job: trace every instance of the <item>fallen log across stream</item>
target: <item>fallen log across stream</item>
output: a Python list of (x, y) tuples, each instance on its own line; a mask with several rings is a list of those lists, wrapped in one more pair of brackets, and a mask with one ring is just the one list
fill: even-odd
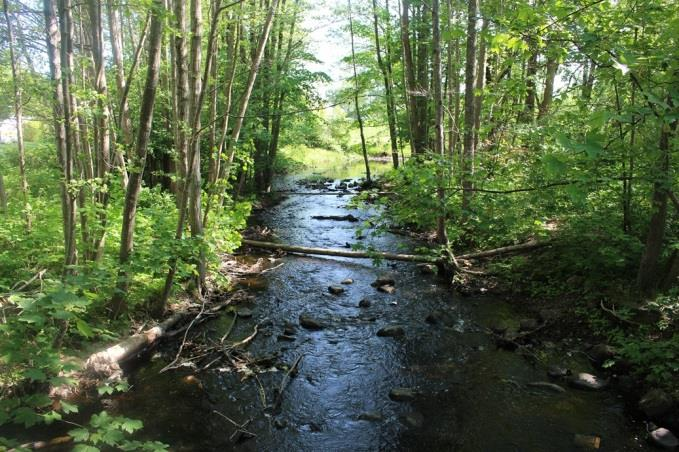
[[(359, 251), (308, 247), (282, 244), (277, 243), (243, 239), (242, 244), (257, 248), (277, 250), (281, 250), (294, 253), (345, 257), (356, 258), (378, 258), (389, 260), (435, 264), (447, 262), (447, 258), (418, 255), (394, 253), (374, 251)], [(548, 242), (530, 241), (522, 244), (514, 245), (456, 256), (457, 260), (468, 260), (486, 258), (509, 254), (534, 250), (548, 245)]]

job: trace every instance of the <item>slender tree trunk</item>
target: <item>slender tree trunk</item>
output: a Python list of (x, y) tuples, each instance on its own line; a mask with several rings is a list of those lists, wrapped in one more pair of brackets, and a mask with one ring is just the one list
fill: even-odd
[(412, 155), (416, 155), (422, 151), (418, 148), (417, 131), (417, 120), (418, 108), (416, 96), (419, 95), (416, 85), (412, 51), (410, 40), (410, 20), (409, 16), (410, 0), (402, 0), (401, 23), (401, 38), (403, 50), (403, 59), (405, 83), (405, 91), (408, 107), (408, 119), (411, 151)]
[(538, 120), (540, 120), (548, 114), (552, 104), (554, 87), (555, 80), (559, 64), (557, 58), (551, 56), (547, 58), (545, 82), (543, 94), (543, 99), (540, 105), (538, 115)]
[[(92, 53), (94, 61), (94, 88), (97, 93), (96, 131), (97, 143), (97, 176), (105, 185), (107, 182), (108, 170), (111, 166), (110, 147), (110, 123), (109, 108), (107, 100), (108, 96), (104, 56), (102, 16), (101, 3), (97, 0), (89, 0), (89, 11), (91, 26)], [(94, 249), (97, 261), (103, 257), (104, 245), (106, 235), (107, 219), (107, 209), (109, 198), (108, 190), (100, 190), (96, 198), (100, 204), (99, 213), (99, 231), (95, 238)]]
[[(644, 295), (652, 295), (657, 288), (660, 265), (660, 259), (662, 254), (667, 215), (668, 199), (669, 195), (668, 184), (670, 177), (670, 146), (671, 138), (677, 126), (676, 119), (671, 125), (661, 124), (661, 129), (656, 166), (656, 179), (654, 183), (651, 204), (653, 209), (649, 223), (645, 248), (642, 255), (637, 276), (637, 286)], [(668, 97), (668, 104), (672, 104), (671, 98)]]
[(537, 65), (539, 51), (537, 48), (536, 38), (532, 37), (529, 40), (528, 45), (531, 52), (530, 56), (526, 64), (526, 75), (525, 79), (526, 87), (526, 95), (524, 105), (524, 109), (521, 115), (521, 122), (533, 122), (535, 115), (534, 117), (536, 102), (536, 87)]
[(126, 267), (129, 261), (133, 248), (133, 240), (137, 205), (141, 188), (143, 173), (147, 159), (147, 153), (153, 119), (156, 91), (159, 78), (161, 46), (162, 45), (164, 5), (163, 0), (154, 0), (154, 9), (151, 13), (151, 23), (148, 54), (148, 64), (146, 82), (142, 98), (138, 131), (136, 144), (134, 165), (131, 166), (130, 179), (127, 187), (123, 215), (123, 220), (119, 258), (120, 268), (118, 277), (117, 288), (112, 301), (112, 317), (116, 317), (127, 308), (126, 300), (130, 282), (130, 276)]
[(465, 76), (465, 114), (464, 143), (462, 176), (463, 196), (462, 205), (463, 211), (467, 211), (470, 206), (473, 193), (474, 162), (475, 158), (474, 133), (475, 103), (475, 93), (474, 93), (476, 69), (476, 27), (478, 8), (478, 0), (468, 0), (468, 17), (467, 34)]
[(174, 48), (175, 70), (175, 85), (174, 102), (177, 106), (176, 119), (177, 124), (175, 140), (175, 147), (177, 154), (178, 190), (176, 194), (177, 204), (180, 209), (184, 202), (185, 192), (179, 187), (183, 187), (188, 179), (188, 159), (189, 137), (188, 129), (190, 125), (188, 63), (188, 52), (186, 42), (186, 37), (188, 33), (186, 22), (186, 2), (179, 0), (175, 0), (174, 7), (174, 16), (176, 23), (176, 33), (174, 37), (175, 44)]
[(64, 222), (64, 228), (66, 236), (65, 265), (65, 274), (74, 273), (74, 267), (77, 263), (76, 230), (76, 221), (77, 207), (75, 195), (68, 188), (74, 183), (74, 163), (77, 148), (74, 144), (78, 132), (74, 130), (75, 120), (75, 103), (71, 91), (71, 81), (73, 53), (72, 44), (73, 29), (72, 18), (72, 7), (71, 0), (59, 0), (58, 4), (60, 43), (60, 70), (63, 99), (63, 118), (59, 118), (64, 123), (65, 141), (64, 164), (64, 172), (66, 187), (66, 196), (68, 200), (67, 218)]
[(474, 148), (478, 149), (480, 127), (481, 123), (481, 115), (483, 103), (483, 93), (485, 86), (486, 58), (486, 37), (489, 26), (489, 21), (483, 18), (482, 22), (481, 33), (478, 38), (478, 56), (476, 76), (476, 93), (474, 111)]
[(7, 196), (5, 188), (3, 173), (0, 173), (0, 213), (6, 214), (8, 206), (7, 205)]
[(15, 40), (12, 23), (8, 11), (8, 0), (3, 0), (3, 11), (6, 22), (10, 54), (10, 58), (12, 78), (14, 94), (14, 108), (17, 138), (17, 145), (19, 165), (19, 172), (21, 184), (21, 189), (23, 200), (26, 232), (30, 233), (32, 228), (32, 218), (29, 195), (29, 188), (26, 174), (25, 151), (23, 131), (23, 115), (22, 94), (19, 79), (19, 75), (18, 62), (15, 47)]
[(271, 32), (273, 21), (278, 4), (278, 0), (273, 0), (271, 5), (263, 28), (260, 37), (258, 45), (254, 53), (254, 57), (250, 66), (250, 71), (247, 83), (244, 90), (239, 107), (239, 112), (232, 130), (230, 138), (227, 142), (227, 147), (226, 152), (227, 156), (224, 173), (228, 175), (233, 161), (235, 150), (235, 145), (238, 141), (252, 92), (261, 64), (268, 39)]
[(118, 116), (118, 125), (120, 129), (122, 138), (123, 150), (115, 148), (115, 155), (116, 163), (121, 171), (123, 187), (127, 187), (128, 177), (125, 161), (125, 157), (133, 143), (133, 134), (128, 102), (126, 93), (127, 87), (125, 76), (122, 33), (119, 20), (119, 12), (116, 3), (112, 0), (107, 0), (107, 12), (109, 24), (109, 30), (113, 59), (116, 71), (116, 86), (117, 90), (119, 111)]
[(382, 73), (385, 91), (386, 101), (386, 107), (389, 127), (391, 151), (392, 151), (392, 159), (394, 168), (398, 168), (399, 162), (396, 123), (396, 118), (392, 83), (387, 65), (382, 56), (379, 33), (379, 28), (377, 0), (372, 0), (374, 25), (374, 33), (376, 48), (376, 53), (378, 64)]
[[(239, 136), (257, 75), (272, 26), (275, 14), (278, 4), (278, 0), (273, 0), (268, 12), (257, 49), (250, 70), (248, 81), (241, 99), (239, 114), (235, 123), (227, 149), (228, 158), (227, 163), (230, 167), (231, 162), (232, 163), (235, 151), (234, 143), (238, 141)], [(166, 280), (163, 293), (159, 300), (159, 307), (164, 308), (171, 292), (176, 271), (177, 260), (173, 258)], [(175, 237), (177, 240), (181, 239), (184, 226), (185, 216), (185, 207), (180, 206), (179, 215), (179, 219)], [(229, 175), (229, 167), (225, 167), (225, 173)]]
[(364, 127), (359, 104), (359, 84), (357, 75), (357, 71), (355, 55), (355, 49), (351, 0), (348, 0), (349, 23), (350, 27), (351, 49), (354, 84), (354, 104), (360, 133), (362, 153), (364, 160), (366, 172), (366, 181), (369, 185), (372, 183), (368, 156), (364, 132)]
[(446, 229), (445, 178), (446, 173), (444, 163), (445, 155), (443, 117), (442, 69), (441, 54), (440, 8), (440, 0), (432, 0), (432, 24), (433, 32), (432, 39), (433, 61), (433, 76), (432, 78), (434, 99), (435, 133), (434, 146), (434, 150), (441, 160), (437, 166), (437, 176), (438, 180), (437, 195), (439, 203), (439, 215), (437, 221), (437, 240), (440, 244), (447, 245), (448, 241)]

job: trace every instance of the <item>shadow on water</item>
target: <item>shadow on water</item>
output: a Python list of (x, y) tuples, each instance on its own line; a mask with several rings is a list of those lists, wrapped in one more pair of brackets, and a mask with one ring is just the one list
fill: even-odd
[[(241, 382), (242, 375), (218, 367), (189, 378), (192, 372), (179, 370), (158, 374), (170, 357), (160, 355), (131, 376), (132, 390), (112, 400), (116, 412), (145, 421), (144, 435), (172, 444), (173, 450), (202, 450), (365, 451), (382, 450), (518, 451), (572, 451), (574, 434), (601, 436), (601, 451), (645, 450), (623, 412), (623, 402), (610, 392), (585, 392), (568, 389), (562, 394), (527, 389), (526, 383), (546, 379), (544, 364), (532, 365), (519, 354), (496, 349), (484, 329), (499, 318), (517, 320), (508, 303), (490, 296), (460, 299), (436, 276), (422, 275), (413, 264), (399, 263), (375, 267), (367, 260), (286, 256), (275, 265), (283, 264), (253, 281), (255, 298), (251, 304), (253, 318), (237, 320), (233, 339), (247, 337), (259, 323), (260, 333), (248, 348), (251, 355), (290, 365), (302, 355), (298, 374), (283, 391), (278, 413), (263, 408), (271, 403), (286, 371), (274, 367)], [(346, 208), (347, 197), (325, 196), (290, 196), (281, 203), (259, 215), (258, 222), (275, 230), (281, 242), (310, 246), (339, 247), (355, 242), (355, 223), (312, 220), (311, 216), (353, 214), (364, 219), (368, 213)], [(218, 340), (231, 325), (232, 317), (228, 314), (202, 326), (201, 335)], [(400, 251), (404, 238), (389, 235), (371, 239), (378, 250)], [(389, 274), (396, 278), (395, 294), (380, 293), (370, 285), (377, 276)], [(239, 424), (250, 420), (247, 429), (257, 437), (237, 442), (230, 440), (235, 427), (215, 410)], [(405, 329), (402, 338), (378, 337), (375, 332), (388, 325), (400, 325)], [(299, 315), (308, 314), (326, 327), (315, 332), (299, 327)], [(340, 296), (329, 295), (327, 287), (350, 277), (354, 282)], [(414, 394), (412, 400), (392, 401), (389, 395), (393, 388), (410, 388)], [(434, 309), (443, 312), (444, 321), (432, 326), (424, 320)], [(285, 330), (294, 329), (294, 341), (278, 341)], [(370, 300), (370, 308), (357, 307), (363, 298)]]

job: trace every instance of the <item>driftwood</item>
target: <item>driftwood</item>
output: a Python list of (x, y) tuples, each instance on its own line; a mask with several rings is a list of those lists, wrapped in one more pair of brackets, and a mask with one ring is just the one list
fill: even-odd
[[(446, 259), (428, 256), (405, 254), (371, 251), (359, 251), (306, 247), (243, 239), (242, 243), (249, 246), (259, 248), (285, 251), (304, 254), (323, 255), (356, 258), (379, 258), (389, 260), (423, 263), (443, 263)], [(491, 250), (472, 253), (456, 256), (457, 260), (468, 260), (485, 258), (514, 253), (528, 251), (546, 246), (545, 242), (531, 241), (523, 244), (508, 246)]]
[[(141, 333), (135, 334), (108, 348), (92, 355), (86, 360), (85, 371), (95, 377), (109, 378), (120, 376), (121, 372), (120, 364), (159, 342), (162, 338), (175, 336), (180, 332), (188, 331), (187, 326), (176, 331), (172, 329), (193, 313), (186, 311), (181, 311), (176, 313), (156, 326)], [(235, 293), (227, 300), (212, 307), (193, 319), (192, 324), (200, 323), (232, 303), (241, 292)]]

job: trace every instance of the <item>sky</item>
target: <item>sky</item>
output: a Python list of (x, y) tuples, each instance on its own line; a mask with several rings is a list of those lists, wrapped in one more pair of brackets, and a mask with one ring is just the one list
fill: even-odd
[(318, 92), (326, 101), (331, 93), (339, 88), (343, 80), (347, 78), (346, 72), (347, 68), (341, 63), (341, 59), (347, 55), (350, 49), (348, 45), (349, 36), (341, 30), (346, 18), (334, 14), (337, 7), (344, 4), (344, 0), (316, 0), (313, 9), (305, 17), (304, 28), (310, 32), (310, 50), (318, 59), (320, 63), (308, 63), (309, 70), (324, 72), (332, 78), (331, 82), (317, 85)]

